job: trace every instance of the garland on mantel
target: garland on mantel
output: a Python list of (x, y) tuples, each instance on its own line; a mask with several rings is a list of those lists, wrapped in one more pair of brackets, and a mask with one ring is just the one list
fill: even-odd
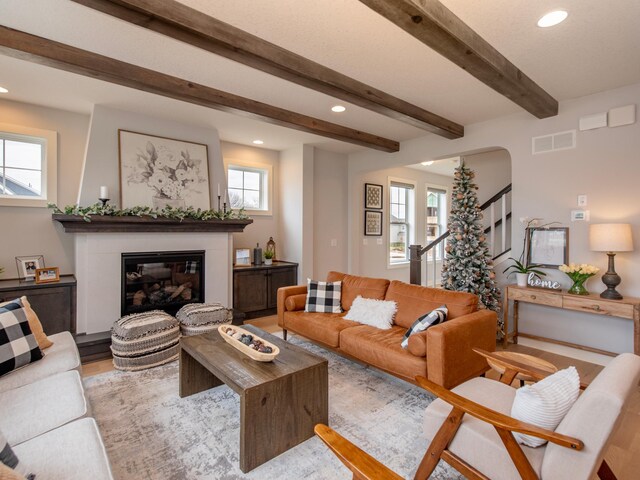
[(231, 209), (224, 211), (204, 210), (191, 207), (183, 208), (178, 208), (167, 206), (160, 210), (146, 206), (139, 206), (123, 209), (119, 209), (111, 205), (104, 205), (98, 203), (85, 207), (77, 205), (68, 205), (62, 210), (55, 204), (49, 203), (48, 208), (53, 209), (55, 214), (76, 215), (82, 217), (85, 222), (91, 222), (91, 215), (110, 216), (118, 217), (129, 216), (159, 218), (167, 218), (181, 221), (187, 219), (204, 221), (216, 219), (219, 220), (225, 220), (238, 219), (242, 220), (250, 218), (245, 213), (243, 208), (237, 211)]

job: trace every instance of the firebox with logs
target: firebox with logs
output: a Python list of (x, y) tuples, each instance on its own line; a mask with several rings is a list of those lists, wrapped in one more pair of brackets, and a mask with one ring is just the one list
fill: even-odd
[(195, 302), (204, 302), (204, 251), (188, 251), (184, 252), (166, 252), (122, 253), (122, 288), (121, 311), (122, 315), (157, 309), (163, 310), (173, 315), (184, 305)]

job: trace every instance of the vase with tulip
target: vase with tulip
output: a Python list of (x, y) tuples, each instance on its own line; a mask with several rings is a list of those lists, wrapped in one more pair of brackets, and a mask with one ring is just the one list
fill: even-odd
[(566, 274), (573, 282), (572, 286), (569, 288), (568, 293), (578, 295), (590, 295), (584, 284), (587, 279), (595, 275), (599, 270), (599, 268), (588, 264), (576, 264), (572, 263), (568, 265), (563, 264), (559, 268), (559, 270)]

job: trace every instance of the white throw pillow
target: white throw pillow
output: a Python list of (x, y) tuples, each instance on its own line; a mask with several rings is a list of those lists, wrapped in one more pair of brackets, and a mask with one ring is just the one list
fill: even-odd
[[(580, 382), (579, 375), (574, 366), (557, 372), (536, 383), (518, 389), (515, 396), (511, 411), (511, 417), (549, 430), (554, 431), (577, 399), (580, 391)], [(532, 447), (538, 447), (544, 445), (547, 441), (537, 437), (514, 432), (514, 436), (519, 443)]]
[(351, 307), (347, 314), (344, 318), (350, 320), (382, 329), (390, 329), (393, 323), (394, 316), (397, 310), (397, 306), (395, 301), (388, 301), (364, 298), (363, 299), (359, 294), (353, 302)]

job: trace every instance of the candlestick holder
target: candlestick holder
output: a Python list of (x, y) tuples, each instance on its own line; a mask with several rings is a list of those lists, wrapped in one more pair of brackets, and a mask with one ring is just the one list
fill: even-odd
[(218, 195), (217, 198), (218, 199), (217, 210), (220, 211), (221, 201), (221, 195)]
[(99, 198), (100, 199), (98, 200), (102, 202), (102, 206), (103, 208), (106, 207), (107, 202), (111, 199), (105, 198)]
[(227, 214), (226, 213), (226, 207), (227, 205), (225, 201), (223, 204), (223, 213)]

